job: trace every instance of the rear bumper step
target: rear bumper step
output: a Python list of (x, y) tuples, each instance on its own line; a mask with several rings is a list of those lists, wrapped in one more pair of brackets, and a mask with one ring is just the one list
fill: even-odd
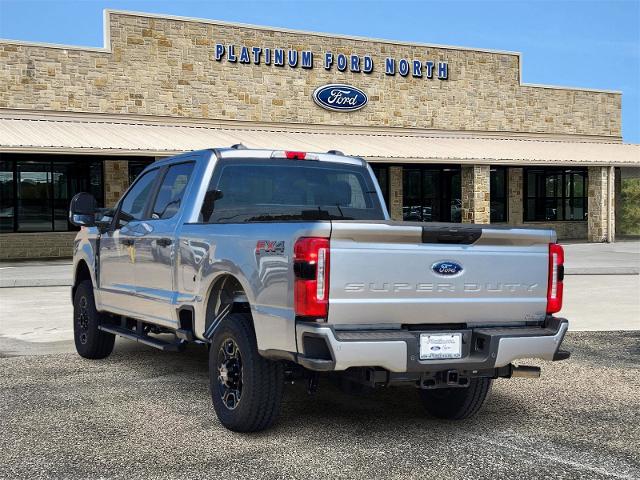
[(462, 358), (455, 359), (420, 360), (419, 341), (421, 331), (399, 330), (370, 330), (344, 331), (336, 330), (332, 327), (311, 323), (297, 323), (297, 339), (300, 350), (304, 344), (305, 335), (323, 338), (327, 345), (331, 358), (315, 358), (307, 352), (301, 351), (298, 357), (298, 362), (307, 368), (320, 371), (333, 370), (345, 370), (352, 367), (378, 367), (393, 372), (422, 372), (452, 370), (484, 370), (505, 367), (515, 360), (525, 358), (537, 358), (552, 361), (563, 360), (569, 357), (569, 352), (559, 349), (568, 328), (568, 323), (566, 319), (549, 316), (543, 327), (504, 327), (452, 330), (462, 334)]

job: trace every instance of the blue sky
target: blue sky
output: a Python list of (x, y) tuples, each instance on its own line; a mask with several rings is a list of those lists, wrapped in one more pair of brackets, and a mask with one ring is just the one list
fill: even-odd
[(263, 0), (258, 2), (203, 0), (161, 1), (141, 0), (117, 1), (95, 0), (56, 1), (15, 0), (0, 0), (0, 37), (5, 38), (102, 47), (102, 9), (109, 8), (206, 18), (288, 28), (420, 42), (516, 51), (523, 52), (523, 82), (617, 90), (623, 91), (623, 137), (626, 142), (640, 143), (640, 0), (553, 0), (521, 1), (513, 0), (491, 1), (315, 1), (303, 0), (284, 2)]

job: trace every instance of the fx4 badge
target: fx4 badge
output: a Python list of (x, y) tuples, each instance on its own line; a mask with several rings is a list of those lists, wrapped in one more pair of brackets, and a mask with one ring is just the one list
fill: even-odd
[(255, 253), (257, 257), (275, 255), (283, 255), (285, 248), (285, 242), (283, 241), (262, 240), (258, 240), (256, 244)]
[(451, 261), (440, 261), (432, 264), (432, 271), (439, 275), (444, 276), (453, 276), (462, 273), (463, 267), (459, 264), (455, 262)]

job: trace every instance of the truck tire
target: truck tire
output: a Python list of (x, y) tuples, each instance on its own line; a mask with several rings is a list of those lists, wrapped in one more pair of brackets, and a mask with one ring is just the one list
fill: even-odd
[(76, 349), (79, 355), (85, 358), (92, 359), (100, 359), (108, 357), (113, 351), (115, 339), (115, 335), (110, 333), (104, 332), (98, 329), (102, 316), (96, 309), (92, 284), (90, 280), (84, 280), (77, 286), (73, 301), (74, 311), (74, 337)]
[(231, 313), (222, 322), (214, 334), (209, 352), (209, 369), (210, 391), (214, 408), (221, 423), (230, 430), (240, 432), (250, 432), (263, 430), (273, 425), (278, 418), (284, 382), (284, 371), (282, 363), (265, 359), (258, 352), (255, 334), (249, 314), (239, 313)]
[(468, 387), (464, 388), (454, 388), (428, 389), (420, 390), (419, 393), (423, 403), (428, 413), (435, 417), (443, 419), (458, 420), (464, 419), (475, 415), (479, 410), (488, 396), (492, 382), (492, 378), (471, 378)]

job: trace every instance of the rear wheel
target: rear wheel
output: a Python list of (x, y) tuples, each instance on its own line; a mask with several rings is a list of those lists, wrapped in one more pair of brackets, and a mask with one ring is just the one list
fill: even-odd
[(115, 335), (110, 333), (104, 332), (98, 329), (101, 319), (101, 315), (96, 309), (93, 292), (93, 287), (90, 280), (84, 280), (77, 286), (74, 298), (74, 337), (76, 349), (79, 355), (85, 358), (92, 359), (101, 359), (110, 355), (113, 351), (115, 339)]
[(459, 420), (467, 418), (476, 414), (482, 406), (488, 395), (493, 380), (489, 378), (471, 378), (468, 387), (464, 388), (454, 388), (428, 389), (420, 390), (419, 393), (423, 403), (428, 413), (435, 417), (444, 419)]
[(279, 414), (284, 378), (282, 363), (265, 359), (259, 354), (250, 315), (241, 313), (228, 314), (221, 323), (213, 337), (209, 352), (209, 369), (210, 391), (214, 408), (219, 419), (224, 426), (232, 431), (245, 432), (264, 430), (274, 424)]

